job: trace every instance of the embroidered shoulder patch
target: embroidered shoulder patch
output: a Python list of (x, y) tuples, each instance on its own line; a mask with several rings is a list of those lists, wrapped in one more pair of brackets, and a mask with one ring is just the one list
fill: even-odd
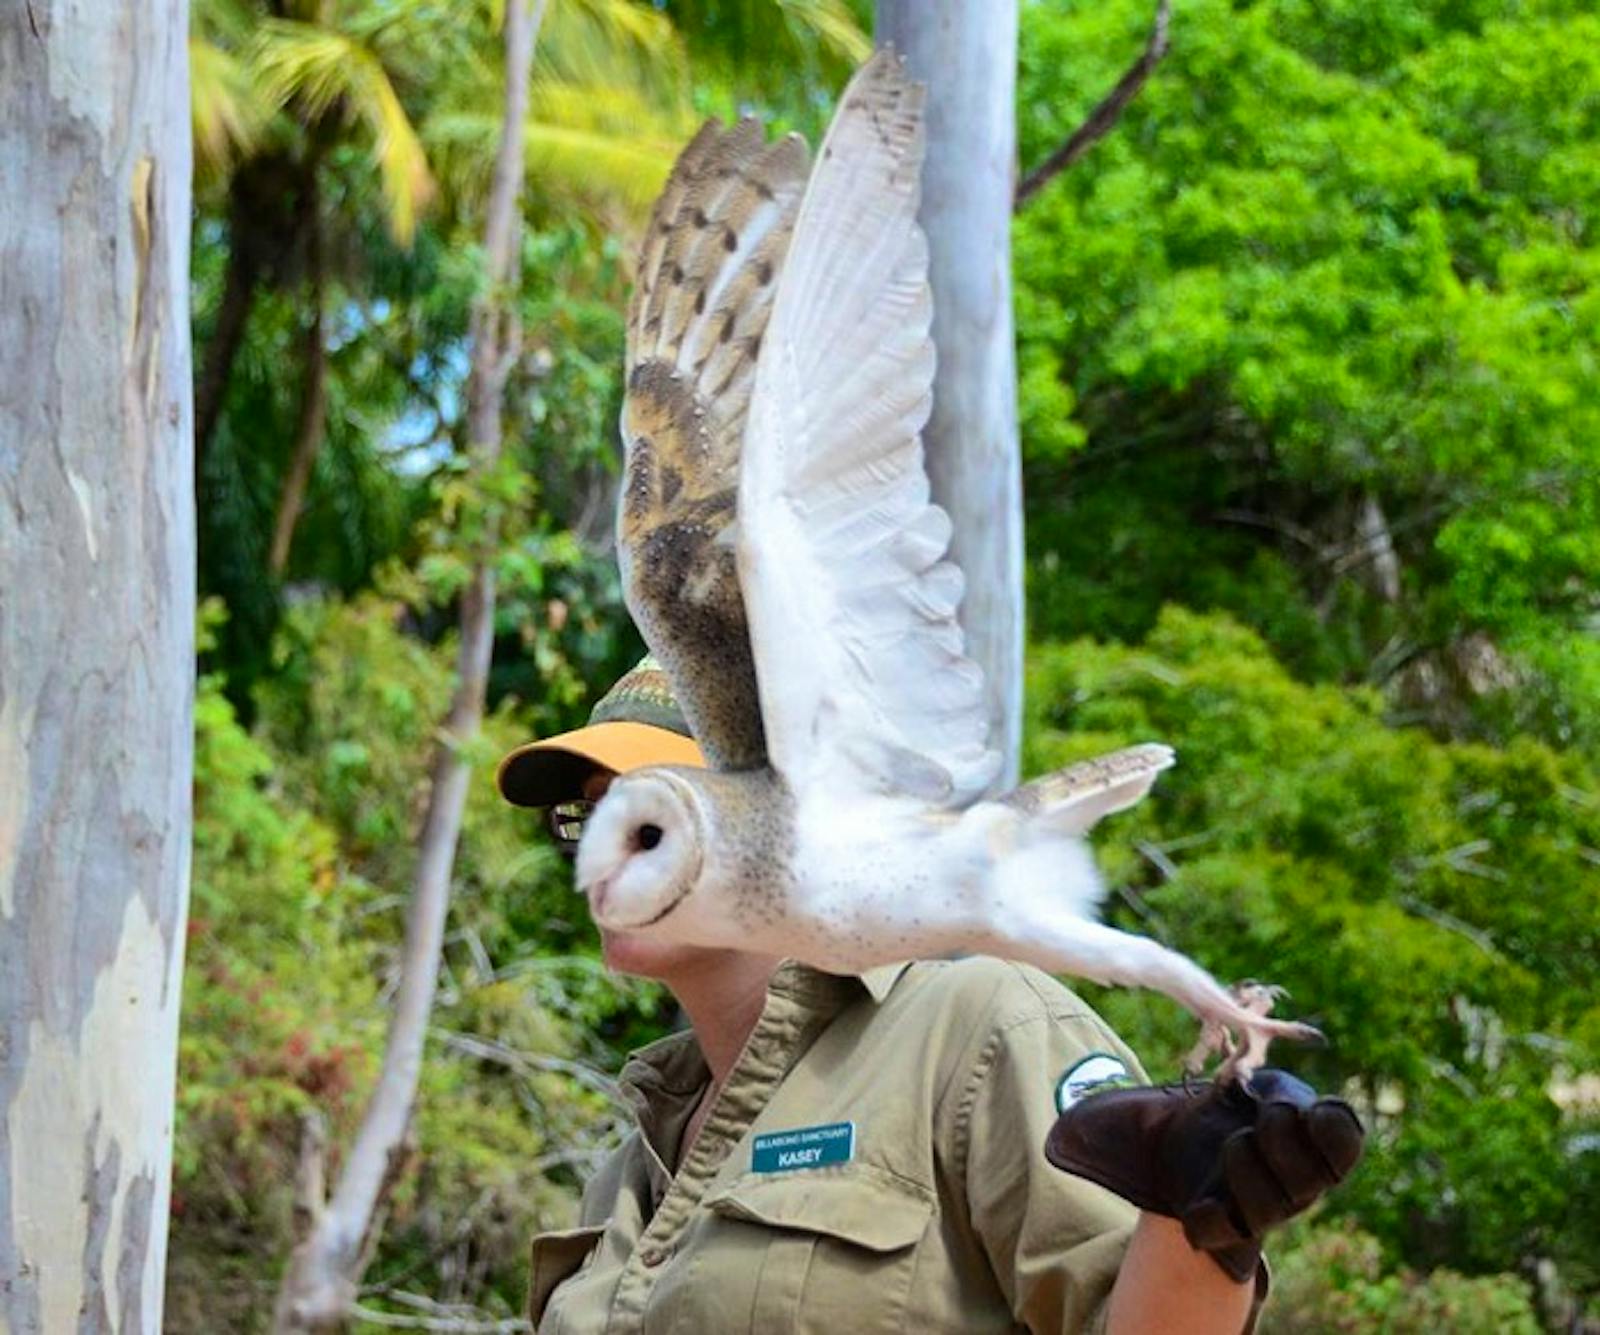
[(1111, 1089), (1132, 1086), (1137, 1083), (1122, 1060), (1108, 1053), (1093, 1053), (1079, 1061), (1063, 1073), (1056, 1084), (1054, 1100), (1057, 1112), (1061, 1113), (1089, 1094)]
[(854, 1157), (855, 1131), (854, 1122), (837, 1123), (770, 1133), (754, 1137), (751, 1170), (760, 1174), (821, 1167), (850, 1161)]

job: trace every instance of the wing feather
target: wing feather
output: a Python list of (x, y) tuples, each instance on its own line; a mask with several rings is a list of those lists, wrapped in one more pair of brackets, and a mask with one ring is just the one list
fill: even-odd
[(1175, 763), (1175, 752), (1163, 743), (1143, 743), (1080, 762), (1034, 780), (1007, 794), (1002, 800), (1028, 817), (1033, 825), (1046, 827), (1062, 834), (1085, 835), (1102, 817), (1135, 805), (1148, 793), (1158, 775)]
[(644, 638), (667, 672), (698, 741), (712, 765), (733, 770), (764, 765), (765, 751), (749, 638), (729, 532), (736, 512), (739, 459), (759, 353), (802, 197), (808, 162), (806, 146), (796, 135), (766, 144), (759, 125), (749, 118), (728, 129), (709, 121), (683, 151), (653, 211), (641, 248), (627, 325), (627, 377), (622, 426), (625, 454), (617, 524), (619, 559), (627, 604)]
[(920, 433), (930, 412), (934, 365), (926, 241), (916, 223), (922, 148), (922, 95), (893, 53), (881, 52), (861, 70), (845, 93), (806, 190), (758, 367), (741, 472), (737, 545), (740, 576), (750, 622), (770, 761), (798, 792), (906, 791), (950, 806), (966, 805), (988, 787), (1000, 763), (988, 739), (983, 674), (966, 654), (957, 613), (963, 590), (961, 571), (947, 558), (951, 522), (931, 501)]

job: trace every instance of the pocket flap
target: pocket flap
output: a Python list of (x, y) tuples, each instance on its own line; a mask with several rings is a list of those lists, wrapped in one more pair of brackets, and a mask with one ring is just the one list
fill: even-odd
[(718, 1215), (781, 1229), (809, 1232), (837, 1238), (876, 1252), (890, 1252), (913, 1245), (922, 1235), (934, 1211), (933, 1193), (866, 1164), (839, 1171), (810, 1171), (785, 1175), (747, 1174), (707, 1199), (706, 1205)]
[(543, 1233), (534, 1237), (531, 1246), (531, 1271), (527, 1313), (529, 1321), (537, 1328), (554, 1289), (579, 1270), (597, 1245), (606, 1228), (604, 1224)]

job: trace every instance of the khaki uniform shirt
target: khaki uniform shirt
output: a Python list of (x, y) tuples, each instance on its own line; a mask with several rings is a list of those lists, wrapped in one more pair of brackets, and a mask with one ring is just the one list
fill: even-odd
[(541, 1335), (722, 1335), (781, 1332), (1097, 1331), (1136, 1216), (1134, 1208), (1097, 1186), (1051, 1167), (1042, 1149), (1064, 1075), (1095, 1054), (1109, 1054), (1142, 1080), (1136, 1059), (1080, 999), (1040, 971), (991, 959), (892, 966), (859, 979), (830, 976), (789, 962), (775, 973), (760, 1019), (683, 1163), (678, 1144), (710, 1076), (691, 1034), (674, 1035), (638, 1052), (622, 1073), (622, 1089), (637, 1110), (638, 1126), (587, 1187), (578, 1228), (540, 1236), (534, 1241), (529, 1317)]

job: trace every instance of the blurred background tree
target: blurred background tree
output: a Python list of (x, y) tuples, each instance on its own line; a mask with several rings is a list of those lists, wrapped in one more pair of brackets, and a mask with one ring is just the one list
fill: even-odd
[[(1283, 982), (1335, 1041), (1286, 1061), (1360, 1101), (1374, 1122), (1373, 1157), (1356, 1181), (1281, 1249), (1278, 1330), (1520, 1330), (1600, 1317), (1600, 607), (1600, 352), (1600, 26), (1587, 5), (1549, 0), (1178, 0), (1167, 55), (1110, 136), (1022, 205), (1014, 228), (1031, 638), (1026, 759), (1032, 768), (1152, 735), (1178, 747), (1181, 767), (1100, 839), (1117, 920), (1188, 950), (1221, 973)], [(700, 115), (752, 112), (815, 138), (868, 39), (871, 6), (851, 0), (549, 0), (534, 76), (518, 304), (526, 339), (507, 386), (507, 467), (484, 480), (465, 469), (466, 321), (482, 273), (478, 226), (500, 101), (494, 6), (409, 0), (196, 0), (193, 46), (198, 181), (193, 273), (198, 396), (214, 395), (209, 428), (197, 423), (202, 589), (209, 594), (197, 741), (195, 913), (190, 931), (168, 1323), (182, 1332), (261, 1328), (290, 1238), (299, 1113), (321, 1105), (344, 1144), (377, 1067), (432, 739), (450, 689), (456, 603), (473, 559), (456, 520), (490, 502), (503, 514), (491, 709), (468, 807), (413, 1149), (360, 1302), (398, 1317), (510, 1319), (521, 1304), (527, 1235), (567, 1220), (583, 1175), (623, 1124), (605, 1073), (673, 1020), (658, 992), (604, 977), (589, 924), (535, 818), (497, 801), (493, 759), (515, 741), (573, 723), (641, 648), (621, 608), (609, 545), (627, 266), (642, 212)], [(1145, 0), (1023, 3), (1017, 119), (1024, 169), (1046, 158), (1144, 47), (1154, 7)], [(1156, 1072), (1170, 1072), (1191, 1035), (1185, 1017), (1159, 998), (1094, 994)]]

